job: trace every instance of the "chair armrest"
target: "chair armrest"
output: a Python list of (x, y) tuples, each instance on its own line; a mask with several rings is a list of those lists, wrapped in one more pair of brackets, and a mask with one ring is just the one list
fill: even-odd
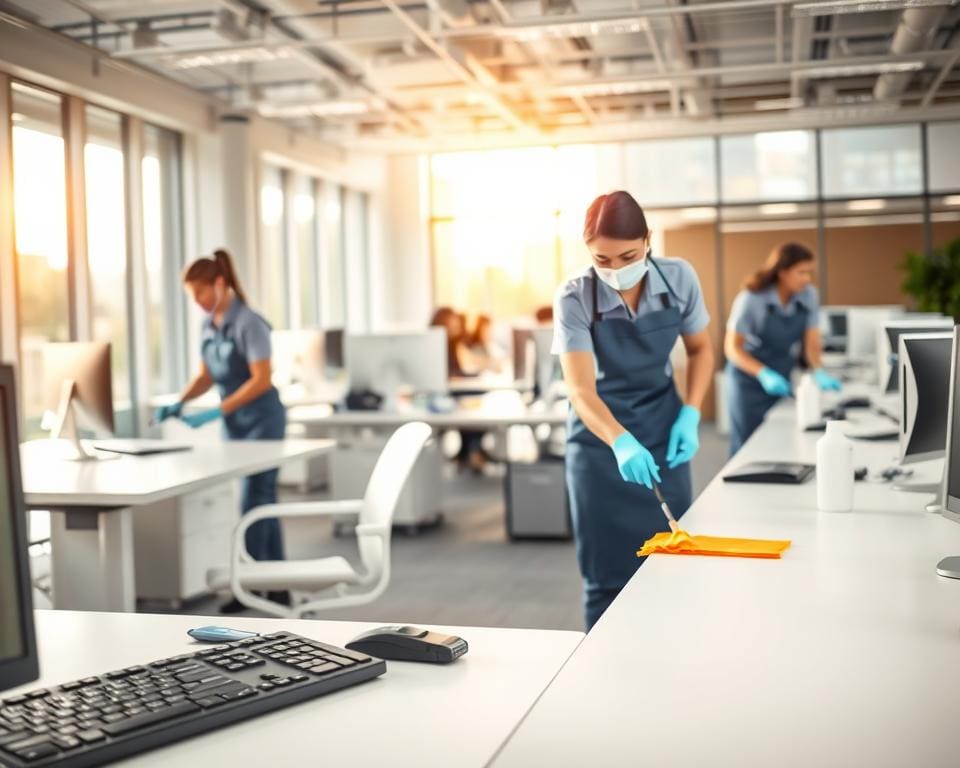
[(384, 524), (360, 524), (355, 527), (355, 532), (358, 537), (367, 536), (377, 536), (382, 538), (387, 536), (391, 531), (391, 527)]
[(247, 523), (246, 527), (259, 520), (267, 518), (272, 518), (324, 516), (358, 516), (363, 506), (362, 500), (338, 500), (330, 501), (296, 502), (261, 505), (251, 510), (241, 518), (241, 523)]

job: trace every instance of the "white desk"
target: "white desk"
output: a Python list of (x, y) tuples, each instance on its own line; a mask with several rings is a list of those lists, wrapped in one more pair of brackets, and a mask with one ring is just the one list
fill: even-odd
[[(852, 513), (819, 513), (815, 507), (815, 480), (800, 486), (725, 485), (718, 476), (683, 517), (683, 528), (695, 533), (792, 539), (781, 561), (655, 555), (637, 572), (495, 760), (495, 766), (772, 766), (956, 766), (960, 760), (957, 726), (960, 707), (960, 582), (937, 577), (935, 566), (943, 556), (960, 553), (960, 526), (922, 510), (930, 495), (899, 493), (884, 485), (857, 483)], [(786, 405), (781, 405), (730, 465), (758, 459), (813, 460), (817, 435), (796, 433)], [(891, 464), (896, 443), (855, 443), (855, 462), (876, 469)], [(935, 476), (937, 467), (929, 462), (918, 475)]]
[[(386, 674), (375, 680), (123, 761), (117, 765), (156, 766), (244, 765), (300, 768), (307, 765), (408, 768), (483, 767), (582, 640), (582, 632), (480, 628), (434, 627), (440, 631), (465, 637), (469, 645), (469, 653), (451, 665), (389, 662)], [(42, 679), (21, 690), (51, 685), (198, 649), (185, 633), (188, 628), (210, 624), (210, 617), (37, 611), (36, 615)], [(264, 633), (285, 630), (341, 646), (359, 633), (378, 625), (354, 622), (230, 618), (229, 626)]]
[(373, 411), (334, 411), (324, 406), (299, 406), (288, 409), (289, 422), (323, 427), (352, 429), (363, 428), (393, 429), (412, 421), (422, 421), (435, 428), (446, 429), (468, 429), (489, 430), (500, 429), (516, 425), (533, 427), (541, 425), (559, 426), (566, 423), (567, 413), (566, 408), (540, 411), (528, 408), (497, 408), (493, 407), (459, 408), (449, 413), (434, 413), (423, 410)]
[(20, 447), (25, 503), (32, 508), (50, 508), (54, 607), (88, 610), (133, 610), (135, 604), (132, 515), (135, 508), (189, 493), (199, 489), (280, 466), (287, 461), (309, 458), (332, 450), (336, 444), (330, 440), (236, 441), (199, 442), (188, 451), (142, 456), (123, 456), (103, 461), (80, 462), (64, 460), (49, 440), (27, 442)]

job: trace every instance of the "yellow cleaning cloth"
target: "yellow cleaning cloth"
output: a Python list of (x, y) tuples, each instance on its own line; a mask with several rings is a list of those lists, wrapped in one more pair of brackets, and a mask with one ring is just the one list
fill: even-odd
[(791, 542), (787, 540), (769, 540), (728, 538), (705, 536), (692, 536), (684, 531), (659, 533), (644, 543), (642, 549), (637, 552), (637, 556), (645, 556), (656, 553), (757, 558), (780, 558), (782, 552), (790, 546)]

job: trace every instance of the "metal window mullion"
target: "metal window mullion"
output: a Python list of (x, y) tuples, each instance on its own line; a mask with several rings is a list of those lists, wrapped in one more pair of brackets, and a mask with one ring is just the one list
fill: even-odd
[(313, 297), (313, 307), (310, 315), (313, 323), (318, 327), (322, 327), (322, 310), (323, 306), (322, 293), (322, 255), (323, 251), (322, 238), (322, 221), (323, 209), (322, 200), (323, 188), (321, 180), (311, 177), (311, 192), (313, 203), (312, 252), (310, 257), (311, 267), (311, 286)]
[[(338, 224), (339, 228), (338, 251), (336, 255), (339, 260), (339, 266), (341, 278), (342, 304), (342, 319), (344, 328), (349, 328), (349, 308), (350, 304), (349, 287), (349, 280), (346, 249), (347, 245), (347, 213), (346, 209), (347, 191), (345, 187), (340, 185), (337, 190), (339, 210)], [(359, 329), (350, 329), (354, 332), (359, 332)]]
[[(162, 320), (165, 336), (162, 352), (166, 374), (164, 388), (170, 391), (177, 390), (187, 378), (188, 371), (186, 305), (180, 279), (181, 272), (185, 265), (185, 248), (188, 219), (184, 216), (187, 185), (184, 180), (189, 172), (188, 154), (182, 134), (159, 128), (159, 163), (163, 217), (163, 241), (166, 245), (162, 266), (163, 291), (162, 298), (163, 316)], [(196, 206), (190, 206), (189, 210), (196, 211)], [(190, 242), (195, 241), (195, 232)]]
[(13, 182), (12, 111), (11, 78), (0, 71), (0, 361), (18, 366), (19, 360), (19, 303), (16, 264), (16, 249)]
[(146, 269), (143, 221), (142, 164), (144, 144), (142, 119), (124, 115), (123, 124), (123, 146), (127, 271), (127, 305), (130, 370), (130, 384), (133, 431), (136, 436), (146, 433), (150, 394), (149, 325), (149, 306), (148, 277)]
[(358, 214), (360, 218), (358, 230), (361, 241), (363, 273), (362, 279), (363, 291), (363, 297), (365, 308), (365, 325), (364, 332), (370, 333), (373, 327), (372, 320), (372, 309), (370, 243), (370, 198), (368, 192), (357, 192), (358, 206)]
[(305, 277), (300, 274), (300, 244), (297, 235), (297, 227), (295, 206), (296, 190), (296, 174), (289, 170), (281, 170), (281, 185), (284, 201), (283, 209), (284, 213), (283, 220), (284, 246), (282, 276), (283, 283), (282, 288), (285, 299), (286, 327), (292, 329), (299, 329), (302, 324), (302, 309), (300, 305), (299, 282)]
[(62, 125), (64, 141), (67, 231), (67, 268), (70, 339), (75, 340), (91, 340), (92, 336), (93, 303), (87, 246), (86, 197), (84, 165), (84, 149), (86, 142), (85, 102), (77, 96), (64, 96), (62, 100)]
[(815, 129), (814, 134), (816, 170), (817, 181), (816, 188), (817, 201), (816, 206), (817, 234), (818, 266), (819, 276), (820, 298), (821, 304), (829, 304), (829, 288), (827, 274), (827, 263), (825, 209), (825, 204), (823, 190), (823, 167), (822, 134), (821, 129)]
[(929, 159), (928, 124), (925, 122), (920, 124), (921, 138), (921, 163), (922, 185), (923, 231), (923, 251), (927, 259), (931, 258), (933, 253), (933, 241), (931, 199), (929, 187)]

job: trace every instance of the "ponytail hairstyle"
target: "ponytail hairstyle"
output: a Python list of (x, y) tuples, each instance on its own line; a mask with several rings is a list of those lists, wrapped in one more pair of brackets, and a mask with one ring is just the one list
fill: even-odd
[(589, 207), (586, 214), (583, 236), (586, 244), (598, 237), (605, 237), (617, 240), (632, 240), (645, 239), (650, 232), (642, 208), (628, 192), (621, 190), (598, 196)]
[(754, 293), (765, 290), (778, 282), (780, 272), (787, 270), (799, 263), (814, 260), (814, 255), (809, 249), (799, 243), (784, 243), (774, 248), (768, 256), (762, 267), (744, 281), (744, 288)]
[(231, 256), (225, 249), (218, 249), (214, 251), (213, 258), (205, 257), (198, 258), (184, 270), (182, 277), (183, 283), (201, 282), (207, 284), (213, 284), (218, 277), (222, 277), (227, 285), (243, 303), (247, 303), (245, 294), (239, 283)]

